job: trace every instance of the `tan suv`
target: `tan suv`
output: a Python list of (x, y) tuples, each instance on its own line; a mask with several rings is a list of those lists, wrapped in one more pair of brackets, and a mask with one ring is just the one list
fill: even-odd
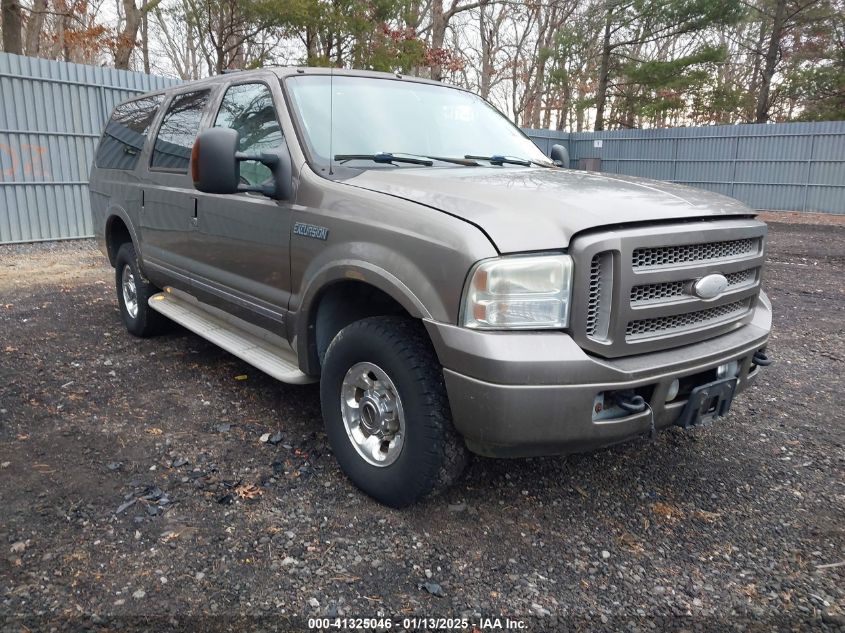
[(771, 306), (761, 289), (766, 228), (745, 205), (720, 195), (661, 182), (570, 170), (564, 148), (556, 147), (551, 161), (499, 112), (474, 94), (430, 81), (387, 74), (286, 67), (230, 74), (136, 98), (117, 106), (100, 141), (90, 185), (97, 236), (116, 271), (117, 297), (127, 329), (139, 337), (153, 334), (167, 316), (285, 383), (319, 381), (327, 437), (344, 471), (362, 489), (385, 504), (402, 507), (451, 483), (462, 471), (470, 451), (491, 457), (560, 454), (611, 444), (675, 424), (687, 427), (725, 415), (735, 394), (746, 387), (769, 361), (764, 352), (771, 324)]

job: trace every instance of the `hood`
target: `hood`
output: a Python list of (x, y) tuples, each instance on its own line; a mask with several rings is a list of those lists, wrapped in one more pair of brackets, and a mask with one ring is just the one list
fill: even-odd
[(498, 167), (402, 168), (392, 169), (370, 169), (340, 181), (346, 184), (416, 202), (466, 220), (483, 230), (501, 253), (559, 249), (567, 246), (572, 236), (584, 230), (603, 226), (659, 220), (679, 220), (718, 216), (749, 215), (755, 213), (737, 200), (706, 191), (675, 184), (626, 176), (552, 168)]

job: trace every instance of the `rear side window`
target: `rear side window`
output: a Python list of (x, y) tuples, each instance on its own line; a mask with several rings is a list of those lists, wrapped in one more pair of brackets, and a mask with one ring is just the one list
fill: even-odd
[(148, 132), (163, 100), (163, 96), (159, 95), (127, 102), (116, 107), (106, 127), (97, 150), (96, 164), (98, 168), (130, 170), (134, 169), (144, 146)]
[(209, 98), (209, 90), (204, 90), (176, 95), (171, 102), (160, 126), (154, 148), (151, 163), (152, 168), (164, 169), (187, 173), (190, 160), (191, 150), (197, 134), (205, 107)]

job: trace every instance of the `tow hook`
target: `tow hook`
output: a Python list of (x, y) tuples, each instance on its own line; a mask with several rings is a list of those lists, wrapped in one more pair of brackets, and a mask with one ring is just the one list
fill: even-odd
[(643, 397), (639, 395), (630, 395), (621, 393), (617, 395), (616, 403), (619, 407), (630, 413), (639, 413), (645, 410), (647, 405)]
[(757, 350), (753, 356), (752, 361), (756, 366), (766, 367), (772, 364), (773, 360), (766, 354), (765, 350)]
[(631, 414), (640, 413), (646, 410), (650, 411), (650, 437), (653, 442), (656, 438), (656, 430), (654, 416), (653, 412), (648, 404), (642, 396), (638, 394), (634, 394), (630, 392), (621, 392), (616, 394), (616, 404), (625, 411)]

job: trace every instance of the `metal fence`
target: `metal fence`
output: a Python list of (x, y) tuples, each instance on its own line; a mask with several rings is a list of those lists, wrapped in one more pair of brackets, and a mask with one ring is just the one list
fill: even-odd
[[(98, 67), (43, 60), (0, 53), (0, 243), (37, 241), (90, 236), (92, 232), (87, 183), (98, 137), (113, 106), (134, 94), (167, 87), (178, 80)], [(845, 213), (845, 122), (834, 122), (700, 127), (573, 134), (546, 130), (525, 130), (546, 153), (554, 143), (563, 143), (569, 150), (572, 167), (583, 166), (586, 159), (599, 159), (601, 171), (668, 180), (716, 191), (739, 198), (754, 208)]]
[(553, 144), (558, 143), (568, 148), (572, 168), (584, 167), (588, 158), (601, 171), (670, 181), (710, 190), (735, 197), (758, 210), (812, 211), (845, 214), (845, 121), (723, 126), (575, 133), (525, 129), (526, 133), (548, 154)]
[(99, 67), (44, 60), (0, 53), (0, 243), (36, 241), (91, 236), (92, 230), (87, 184), (89, 172), (100, 133), (111, 110), (117, 103), (136, 94), (172, 85), (176, 80)]

